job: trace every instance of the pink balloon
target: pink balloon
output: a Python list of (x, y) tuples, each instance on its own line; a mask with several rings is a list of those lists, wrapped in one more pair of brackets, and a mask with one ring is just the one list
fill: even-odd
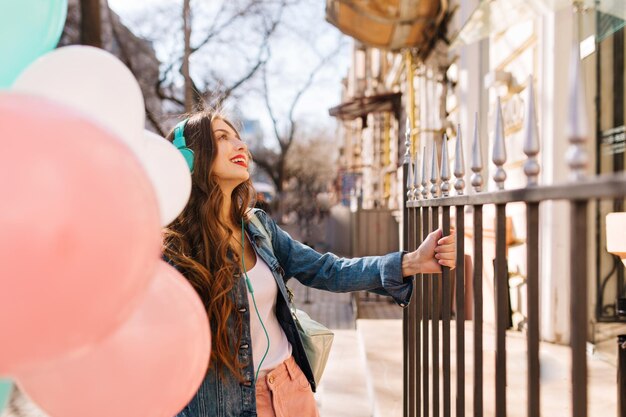
[(84, 347), (100, 340), (120, 325), (130, 314), (148, 285), (159, 256), (160, 244), (159, 214), (156, 199), (148, 178), (134, 154), (109, 131), (96, 125), (77, 112), (45, 99), (4, 91), (0, 96), (0, 333), (0, 374), (9, 374), (22, 367), (32, 366), (72, 349)]
[(81, 355), (75, 355), (55, 360), (34, 373), (17, 375), (18, 384), (32, 400), (51, 416), (68, 417), (171, 417), (181, 410), (192, 398), (205, 376), (211, 347), (208, 320), (202, 303), (187, 280), (170, 266), (161, 261), (145, 297), (126, 323), (106, 339)]

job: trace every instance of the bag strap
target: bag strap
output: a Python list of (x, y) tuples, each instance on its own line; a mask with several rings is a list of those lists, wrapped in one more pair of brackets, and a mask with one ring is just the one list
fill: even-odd
[[(271, 245), (271, 234), (266, 228), (260, 220), (257, 215), (258, 209), (252, 209), (251, 214), (249, 220), (259, 231), (267, 240), (268, 238)], [(292, 291), (289, 287), (285, 286), (288, 294), (288, 299), (292, 313), (295, 316), (296, 307), (294, 301), (294, 295)]]

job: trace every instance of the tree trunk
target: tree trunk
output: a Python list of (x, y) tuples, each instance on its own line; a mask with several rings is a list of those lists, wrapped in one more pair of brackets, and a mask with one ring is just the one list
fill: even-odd
[(81, 43), (84, 45), (88, 45), (100, 48), (102, 48), (101, 23), (100, 2), (99, 0), (80, 0), (81, 12)]
[(193, 83), (191, 79), (189, 62), (191, 51), (190, 39), (191, 37), (191, 19), (190, 0), (184, 0), (183, 5), (183, 20), (184, 42), (184, 52), (182, 64), (182, 74), (184, 78), (184, 93), (185, 111), (189, 113), (193, 110), (194, 99), (193, 94)]

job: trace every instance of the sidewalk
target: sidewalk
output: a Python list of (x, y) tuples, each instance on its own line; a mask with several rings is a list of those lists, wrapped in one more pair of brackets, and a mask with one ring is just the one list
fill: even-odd
[(335, 336), (331, 352), (320, 387), (315, 395), (318, 405), (321, 417), (371, 417), (372, 413), (366, 385), (366, 374), (363, 358), (359, 351), (360, 347), (356, 330), (334, 330)]
[(360, 346), (355, 325), (355, 313), (352, 307), (352, 299), (350, 294), (343, 294), (331, 293), (314, 289), (308, 289), (293, 279), (288, 282), (288, 286), (292, 289), (297, 307), (304, 310), (314, 319), (332, 329), (335, 335), (332, 348), (322, 381), (315, 395), (318, 405), (321, 417), (372, 417), (370, 403), (366, 387), (366, 378), (364, 357), (360, 354)]
[[(357, 330), (367, 360), (366, 369), (368, 388), (372, 403), (373, 417), (402, 417), (402, 320), (357, 320)], [(551, 416), (571, 416), (570, 352), (568, 347), (546, 343), (542, 343), (540, 349), (541, 371), (541, 401), (542, 415)], [(527, 416), (526, 381), (526, 340), (521, 333), (511, 332), (507, 335), (507, 415), (511, 417), (523, 417)], [(616, 416), (617, 412), (616, 368), (597, 357), (588, 357), (589, 386), (589, 416)], [(483, 373), (484, 411), (486, 417), (494, 416), (495, 356), (494, 334), (491, 328), (484, 327), (484, 369)], [(465, 376), (466, 415), (472, 415), (473, 375), (472, 323), (467, 321), (465, 328), (466, 334), (465, 361), (466, 365)], [(455, 383), (456, 379), (455, 352), (455, 330), (452, 322), (451, 337), (451, 379), (452, 415), (455, 415)]]

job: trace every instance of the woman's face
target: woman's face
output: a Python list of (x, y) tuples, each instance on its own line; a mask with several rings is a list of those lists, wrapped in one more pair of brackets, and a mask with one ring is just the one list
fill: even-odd
[(213, 173), (217, 178), (218, 182), (222, 188), (228, 187), (232, 189), (249, 179), (250, 175), (248, 171), (249, 156), (247, 146), (241, 139), (236, 131), (227, 123), (220, 119), (214, 119), (212, 123), (212, 129), (216, 144), (217, 153), (213, 167)]

